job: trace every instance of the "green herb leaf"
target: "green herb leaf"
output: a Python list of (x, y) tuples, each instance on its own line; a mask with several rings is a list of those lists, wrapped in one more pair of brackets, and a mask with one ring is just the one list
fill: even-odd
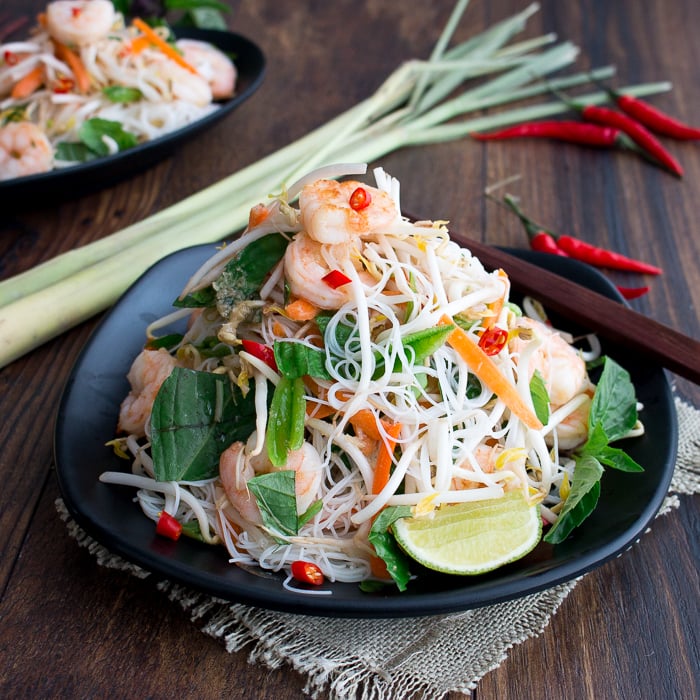
[(634, 426), (637, 420), (636, 400), (635, 391), (628, 372), (610, 358), (606, 356), (603, 371), (597, 385), (591, 406), (589, 417), (589, 427), (600, 423), (610, 443), (626, 435)]
[(247, 487), (255, 496), (265, 526), (284, 537), (292, 536), (298, 534), (298, 525), (295, 490), (295, 472), (291, 470), (279, 470), (256, 476), (247, 482)]
[(529, 384), (530, 391), (536, 416), (544, 426), (549, 422), (550, 414), (550, 402), (549, 397), (544, 380), (539, 370), (535, 370)]
[(154, 402), (151, 419), (152, 448), (155, 476), (158, 481), (193, 481), (212, 478), (218, 474), (220, 454), (232, 443), (237, 440), (246, 441), (255, 428), (256, 413), (253, 389), (244, 397), (225, 375), (175, 368), (163, 384)]
[(150, 339), (146, 344), (145, 348), (154, 350), (161, 348), (170, 349), (182, 341), (183, 335), (176, 333)]
[(139, 101), (143, 96), (140, 90), (137, 88), (125, 86), (111, 85), (113, 86), (107, 86), (102, 89), (102, 93), (112, 102), (117, 103), (127, 103)]
[(630, 472), (643, 472), (644, 468), (638, 463), (622, 449), (606, 446), (597, 452), (595, 456), (602, 464), (621, 471)]
[(315, 517), (323, 508), (323, 502), (320, 498), (312, 503), (309, 507), (302, 515), (298, 516), (298, 521), (297, 525), (299, 529), (305, 524)]
[(218, 0), (164, 0), (164, 3), (166, 10), (192, 10), (204, 8), (214, 9), (223, 12), (230, 12), (230, 7)]
[(57, 144), (55, 156), (57, 160), (69, 162), (87, 162), (100, 157), (83, 143), (77, 142), (61, 142)]
[(597, 459), (589, 455), (577, 456), (575, 469), (570, 492), (556, 522), (543, 538), (547, 543), (556, 544), (565, 540), (575, 527), (579, 526), (590, 514), (595, 509), (600, 493), (600, 479), (603, 473), (603, 468)]
[(383, 509), (374, 521), (368, 538), (376, 553), (385, 563), (388, 571), (400, 591), (405, 591), (410, 578), (409, 559), (400, 548), (395, 539), (389, 530), (392, 524), (398, 519), (412, 515), (410, 506), (390, 506)]
[(278, 467), (286, 464), (288, 452), (298, 449), (302, 446), (303, 440), (306, 405), (304, 384), (301, 378), (291, 379), (283, 376), (275, 388), (269, 412), (266, 436), (268, 455), (273, 465)]
[(99, 118), (92, 118), (83, 123), (79, 130), (78, 134), (82, 142), (95, 153), (101, 156), (106, 156), (110, 154), (110, 149), (103, 139), (106, 136), (114, 140), (118, 147), (119, 152), (136, 146), (138, 143), (138, 138), (133, 134), (124, 130), (122, 126), (119, 122), (112, 121)]
[(289, 340), (276, 340), (273, 347), (278, 370), (284, 376), (291, 379), (295, 379), (308, 375), (316, 378), (329, 379), (332, 377), (325, 368), (326, 356), (325, 351), (319, 348), (313, 347), (297, 341)]

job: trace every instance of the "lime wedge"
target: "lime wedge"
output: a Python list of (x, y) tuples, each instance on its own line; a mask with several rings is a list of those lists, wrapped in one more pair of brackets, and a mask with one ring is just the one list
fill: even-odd
[(429, 515), (396, 520), (392, 527), (397, 541), (407, 554), (427, 568), (450, 574), (469, 575), (484, 573), (521, 558), (536, 546), (541, 537), (542, 523), (538, 505), (529, 505), (522, 492), (509, 492), (501, 498), (458, 504), (443, 505)]

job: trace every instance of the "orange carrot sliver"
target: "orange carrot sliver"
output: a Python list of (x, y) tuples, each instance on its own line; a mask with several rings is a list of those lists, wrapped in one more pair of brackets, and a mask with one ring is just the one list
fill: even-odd
[[(368, 437), (374, 440), (382, 440), (382, 435), (377, 424), (377, 420), (373, 412), (369, 409), (361, 409), (350, 417), (349, 421), (354, 428), (362, 430)], [(391, 427), (391, 424), (384, 421), (381, 421), (386, 431)]]
[(66, 62), (71, 69), (75, 77), (79, 91), (84, 94), (88, 92), (90, 88), (91, 82), (90, 76), (79, 55), (67, 46), (53, 39), (56, 57)]
[(372, 487), (372, 493), (376, 495), (385, 487), (389, 480), (393, 454), (396, 443), (402, 427), (402, 423), (395, 423), (386, 428), (388, 440), (382, 443), (376, 463)]
[(139, 29), (148, 39), (168, 57), (182, 67), (194, 74), (198, 74), (195, 68), (191, 65), (170, 45), (157, 34), (152, 28), (139, 18), (134, 18), (133, 25)]
[[(507, 380), (490, 357), (486, 355), (470, 337), (460, 327), (457, 326), (447, 338), (447, 342), (464, 360), (477, 377), (506, 404), (510, 411), (531, 429), (538, 430), (542, 428), (542, 424), (529, 407), (524, 402), (513, 385)], [(441, 325), (452, 324), (452, 320), (444, 315), (440, 321)]]
[(285, 308), (285, 313), (291, 320), (298, 321), (306, 321), (314, 319), (319, 314), (319, 309), (310, 302), (302, 298), (300, 298), (288, 304)]
[(23, 99), (27, 97), (37, 90), (44, 82), (44, 69), (43, 64), (38, 65), (20, 79), (12, 88), (11, 95), (12, 99)]

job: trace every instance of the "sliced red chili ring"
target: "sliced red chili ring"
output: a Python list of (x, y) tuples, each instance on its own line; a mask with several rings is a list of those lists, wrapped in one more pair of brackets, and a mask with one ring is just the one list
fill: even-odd
[(176, 541), (178, 540), (182, 532), (182, 526), (180, 522), (166, 511), (162, 511), (156, 525), (156, 533), (160, 535)]
[(356, 211), (359, 211), (369, 206), (371, 202), (371, 195), (367, 190), (361, 187), (359, 187), (354, 190), (350, 196), (349, 203), (351, 208)]
[(322, 281), (326, 283), (330, 288), (336, 289), (341, 286), (345, 285), (351, 282), (350, 278), (339, 270), (334, 269), (323, 277), (322, 276)]
[(324, 580), (324, 576), (320, 568), (315, 563), (299, 560), (292, 562), (291, 569), (292, 576), (297, 580), (304, 583), (312, 584), (317, 586), (323, 584)]
[(486, 330), (481, 336), (478, 345), (484, 351), (486, 355), (491, 356), (498, 354), (506, 344), (508, 339), (508, 332), (503, 329), (494, 327)]
[(75, 84), (73, 80), (69, 78), (65, 77), (60, 77), (54, 85), (53, 92), (59, 94), (64, 94), (72, 91)]
[(19, 62), (19, 58), (17, 54), (8, 50), (4, 52), (4, 60), (7, 66), (14, 66)]
[(274, 355), (274, 350), (269, 346), (250, 340), (241, 340), (243, 349), (251, 355), (262, 361), (274, 370), (278, 372), (278, 369)]

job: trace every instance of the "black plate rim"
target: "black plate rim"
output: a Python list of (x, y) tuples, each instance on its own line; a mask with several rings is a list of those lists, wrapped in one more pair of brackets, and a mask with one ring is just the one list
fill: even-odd
[[(187, 125), (129, 149), (115, 154), (76, 165), (8, 180), (0, 181), (0, 197), (23, 199), (59, 185), (62, 193), (73, 186), (99, 176), (105, 177), (107, 182), (115, 181), (124, 177), (131, 162), (136, 167), (140, 162), (147, 168), (167, 156), (175, 146), (188, 140), (220, 121), (253, 95), (263, 82), (266, 70), (266, 59), (260, 47), (245, 36), (232, 32), (216, 30), (174, 27), (173, 31), (178, 38), (189, 38), (208, 41), (216, 46), (229, 42), (233, 42), (246, 57), (246, 62), (236, 66), (240, 78), (244, 78), (247, 84), (231, 98), (220, 103), (220, 107), (209, 114)], [(114, 177), (110, 177), (110, 171), (120, 173)]]
[[(666, 429), (670, 446), (651, 497), (632, 524), (617, 534), (601, 548), (526, 577), (508, 574), (499, 582), (469, 588), (458, 587), (453, 590), (384, 596), (364, 595), (360, 598), (340, 601), (331, 596), (296, 595), (282, 588), (280, 579), (278, 587), (263, 594), (258, 591), (253, 578), (243, 586), (192, 567), (174, 558), (180, 543), (161, 542), (156, 554), (142, 543), (136, 543), (117, 534), (77, 502), (75, 484), (71, 482), (62, 436), (69, 416), (66, 410), (71, 394), (80, 378), (80, 368), (95, 341), (121, 308), (119, 301), (104, 317), (80, 352), (64, 388), (55, 422), (54, 451), (58, 484), (65, 505), (76, 522), (99, 543), (148, 571), (214, 596), (239, 603), (274, 610), (319, 616), (361, 618), (391, 618), (451, 613), (493, 604), (524, 596), (573, 580), (618, 556), (632, 545), (649, 526), (662, 504), (669, 487), (675, 464), (678, 427), (671, 388), (664, 371), (658, 368), (661, 393), (658, 400), (668, 409), (670, 422)], [(539, 265), (566, 275), (580, 275), (587, 280), (595, 280), (607, 296), (623, 301), (614, 286), (596, 270), (577, 261), (516, 249), (506, 249), (511, 253)], [(212, 246), (205, 244), (181, 250), (164, 258), (149, 269), (123, 296), (122, 300), (138, 292), (141, 285), (146, 285), (153, 270), (164, 270), (180, 258), (213, 253)], [(134, 505), (135, 517), (146, 519)], [(101, 484), (105, 488), (118, 488)]]

